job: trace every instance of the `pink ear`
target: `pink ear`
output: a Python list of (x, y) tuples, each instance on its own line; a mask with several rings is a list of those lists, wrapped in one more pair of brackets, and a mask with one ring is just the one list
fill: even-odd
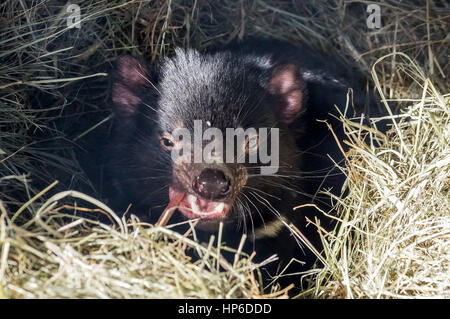
[(115, 105), (115, 111), (121, 115), (126, 116), (133, 115), (136, 111), (137, 107), (141, 101), (140, 94), (145, 88), (149, 86), (149, 72), (145, 62), (139, 60), (131, 56), (121, 56), (116, 63), (116, 70), (113, 75), (112, 90), (112, 100)]
[(303, 80), (297, 66), (293, 64), (288, 64), (276, 68), (273, 72), (271, 80), (269, 84), (269, 91), (277, 97), (277, 110), (280, 115), (280, 119), (285, 123), (290, 124), (296, 119), (299, 114), (302, 107), (304, 95), (304, 85)]

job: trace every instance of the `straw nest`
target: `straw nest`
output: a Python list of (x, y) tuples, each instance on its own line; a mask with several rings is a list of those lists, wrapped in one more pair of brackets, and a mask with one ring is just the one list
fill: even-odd
[[(345, 186), (347, 197), (334, 197), (336, 212), (329, 216), (339, 221), (334, 232), (326, 232), (316, 225), (322, 236), (324, 249), (319, 251), (304, 240), (305, 245), (317, 253), (320, 264), (304, 275), (309, 284), (300, 296), (319, 298), (377, 298), (450, 297), (450, 130), (448, 37), (449, 7), (444, 1), (430, 0), (419, 6), (413, 1), (386, 1), (380, 3), (382, 27), (370, 30), (366, 24), (366, 4), (347, 1), (313, 1), (306, 3), (286, 0), (216, 1), (159, 0), (147, 1), (71, 1), (81, 8), (81, 28), (67, 28), (69, 2), (49, 0), (40, 2), (6, 1), (0, 5), (0, 242), (0, 296), (10, 298), (84, 298), (89, 297), (112, 298), (278, 298), (288, 296), (275, 286), (264, 295), (259, 281), (257, 265), (237, 247), (224, 247), (218, 233), (206, 247), (195, 242), (195, 229), (181, 235), (167, 227), (148, 225), (129, 215), (122, 218), (97, 199), (75, 190), (90, 184), (73, 154), (74, 143), (110, 122), (110, 116), (93, 104), (81, 103), (80, 82), (87, 80), (94, 85), (104, 80), (111, 61), (124, 52), (141, 54), (151, 61), (171, 52), (175, 46), (204, 48), (213, 45), (221, 45), (245, 36), (262, 36), (308, 44), (318, 51), (327, 50), (354, 64), (372, 78), (388, 117), (370, 119), (370, 126), (365, 126), (359, 121), (341, 117), (348, 139), (335, 142), (350, 145), (345, 164), (341, 169), (348, 176)], [(85, 114), (98, 115), (91, 126), (74, 136), (63, 130)], [(224, 250), (234, 251), (236, 258), (231, 265), (221, 255)], [(385, 134), (376, 129), (382, 121), (388, 121), (390, 128)], [(108, 215), (112, 223), (98, 222), (97, 215)], [(200, 258), (192, 261), (189, 251), (196, 251)], [(104, 90), (99, 90), (98, 101), (105, 100)]]

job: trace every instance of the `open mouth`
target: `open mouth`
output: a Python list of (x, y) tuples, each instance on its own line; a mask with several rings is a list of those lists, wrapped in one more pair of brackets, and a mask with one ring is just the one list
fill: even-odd
[[(194, 195), (184, 193), (170, 186), (169, 191), (169, 196), (170, 202), (168, 206), (178, 206), (178, 210), (186, 217), (192, 219), (196, 218), (209, 219), (221, 219), (225, 217), (228, 212), (230, 207), (229, 204), (222, 202), (215, 202), (211, 200), (202, 199)], [(179, 201), (179, 203), (174, 203), (174, 201)]]

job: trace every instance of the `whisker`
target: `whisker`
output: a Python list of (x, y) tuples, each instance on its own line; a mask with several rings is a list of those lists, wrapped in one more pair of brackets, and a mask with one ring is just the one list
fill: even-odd
[[(288, 229), (291, 233), (298, 246), (299, 246), (303, 253), (305, 253), (303, 246), (303, 245), (299, 239), (297, 237), (294, 230), (289, 226), (279, 212), (264, 198), (258, 194), (253, 192), (252, 192), (254, 196), (256, 196), (263, 200), (266, 204), (265, 206), (269, 209), (269, 211), (275, 214), (282, 222)], [(263, 202), (259, 201), (260, 203), (264, 204)]]
[(160, 94), (161, 94), (161, 93), (157, 87), (150, 81), (150, 79), (143, 74), (138, 71), (138, 74), (145, 80)]
[[(242, 195), (246, 197), (247, 201), (254, 206), (257, 212), (261, 219), (264, 226), (265, 227), (266, 227), (264, 219), (261, 213), (258, 208), (250, 199), (245, 193), (242, 193)], [(256, 238), (255, 236), (255, 232), (253, 222), (252, 220), (252, 229), (253, 243), (254, 246)], [(249, 211), (250, 217), (252, 216), (251, 211)]]

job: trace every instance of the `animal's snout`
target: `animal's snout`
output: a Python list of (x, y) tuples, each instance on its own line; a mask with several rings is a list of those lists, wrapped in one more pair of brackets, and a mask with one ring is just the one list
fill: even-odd
[(206, 168), (194, 179), (193, 186), (194, 191), (203, 198), (211, 200), (215, 200), (224, 198), (231, 190), (231, 181), (225, 174), (222, 170), (214, 169)]

